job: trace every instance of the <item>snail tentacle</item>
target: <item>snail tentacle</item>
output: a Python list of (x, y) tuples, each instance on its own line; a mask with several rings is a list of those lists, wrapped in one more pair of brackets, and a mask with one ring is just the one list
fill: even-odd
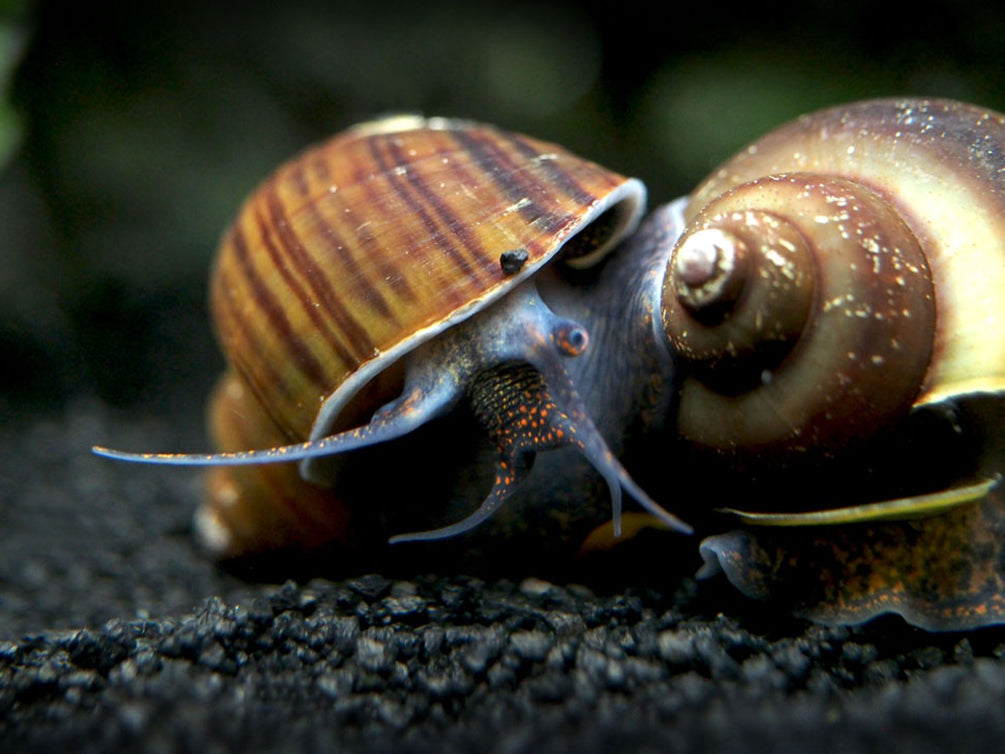
[[(584, 351), (589, 338), (585, 328), (572, 321), (555, 315), (540, 297), (535, 286), (529, 285), (511, 295), (505, 304), (481, 315), (472, 349), (464, 359), (455, 358), (454, 369), (459, 363), (478, 364), (481, 369), (471, 369), (467, 395), (479, 422), (497, 449), (495, 485), (476, 511), (463, 520), (441, 528), (395, 536), (391, 543), (444, 539), (470, 531), (492, 516), (511, 496), (530, 471), (536, 452), (565, 447), (576, 448), (605, 479), (610, 492), (615, 533), (620, 535), (622, 488), (647, 511), (675, 531), (691, 533), (691, 527), (662, 508), (633, 481), (606, 443), (588, 414), (561, 359), (578, 355)], [(437, 342), (435, 348), (451, 348), (447, 338)], [(467, 351), (453, 343), (455, 355)], [(443, 363), (434, 357), (423, 363)], [(466, 329), (458, 328), (461, 338)]]
[(91, 450), (97, 455), (111, 459), (150, 464), (197, 466), (255, 465), (299, 461), (340, 454), (390, 441), (406, 435), (449, 409), (459, 396), (457, 388), (445, 381), (429, 389), (415, 387), (379, 410), (368, 424), (338, 434), (307, 442), (256, 450), (207, 454), (157, 453), (136, 453), (95, 446)]
[(566, 370), (557, 362), (549, 364), (545, 361), (541, 368), (550, 391), (558, 405), (564, 408), (568, 428), (565, 433), (567, 444), (577, 449), (605, 479), (611, 495), (615, 537), (621, 535), (621, 490), (625, 491), (649, 513), (659, 519), (671, 529), (683, 533), (692, 534), (692, 527), (667, 511), (654, 500), (635, 482), (604, 440), (591, 418)]
[(440, 539), (471, 531), (498, 510), (525, 478), (538, 451), (564, 447), (575, 447), (603, 476), (610, 490), (615, 530), (620, 532), (621, 490), (626, 490), (644, 509), (675, 530), (690, 534), (691, 528), (657, 504), (633, 480), (608, 447), (588, 414), (561, 359), (582, 354), (589, 340), (587, 330), (573, 320), (558, 316), (542, 301), (534, 283), (526, 283), (494, 307), (481, 312), (413, 352), (406, 367), (405, 387), (402, 395), (378, 409), (366, 425), (308, 442), (254, 451), (208, 454), (136, 454), (96, 447), (93, 452), (109, 458), (160, 464), (215, 466), (304, 461), (300, 472), (317, 484), (327, 484), (323, 469), (306, 462), (398, 439), (448, 411), (466, 396), (496, 450), (496, 483), (474, 514), (459, 522), (439, 529), (395, 536), (393, 542)]

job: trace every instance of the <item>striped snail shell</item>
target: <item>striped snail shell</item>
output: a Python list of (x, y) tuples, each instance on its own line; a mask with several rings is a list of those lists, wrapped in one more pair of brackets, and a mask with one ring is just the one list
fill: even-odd
[[(139, 460), (211, 465), (207, 502), (196, 517), (202, 537), (216, 553), (229, 556), (292, 544), (306, 547), (349, 538), (354, 502), (326, 490), (338, 477), (324, 457), (395, 440), (468, 400), (497, 451), (495, 483), (480, 507), (463, 521), (436, 529), (394, 537), (394, 541), (436, 539), (464, 533), (489, 518), (520, 485), (535, 451), (566, 446), (577, 448), (608, 481), (617, 522), (622, 488), (669, 525), (686, 529), (635, 485), (594, 427), (562, 363), (586, 350), (589, 333), (577, 322), (555, 315), (538, 295), (533, 277), (553, 262), (580, 268), (594, 264), (638, 224), (646, 198), (643, 185), (578, 157), (556, 145), (467, 121), (393, 117), (353, 128), (285, 163), (251, 195), (222, 241), (211, 279), (211, 304), (216, 329), (229, 365), (210, 406), (211, 428), (223, 453), (208, 456), (140, 455)], [(301, 460), (299, 474), (290, 465), (261, 465)]]

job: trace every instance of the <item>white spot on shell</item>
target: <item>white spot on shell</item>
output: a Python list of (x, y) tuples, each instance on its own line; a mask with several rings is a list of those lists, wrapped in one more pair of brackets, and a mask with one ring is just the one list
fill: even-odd
[(239, 491), (236, 485), (228, 482), (224, 482), (215, 487), (215, 493), (214, 498), (223, 508), (231, 508), (238, 502), (239, 496)]
[(195, 513), (194, 522), (197, 536), (204, 546), (213, 553), (225, 553), (230, 549), (233, 539), (230, 528), (225, 525), (216, 511), (202, 507)]
[(227, 386), (226, 388), (228, 400), (236, 402), (242, 400), (245, 392), (243, 385), (238, 380), (227, 380)]
[(524, 197), (519, 200), (513, 204), (507, 207), (504, 211), (506, 213), (513, 213), (517, 212), (521, 209), (528, 206), (532, 203), (530, 198)]

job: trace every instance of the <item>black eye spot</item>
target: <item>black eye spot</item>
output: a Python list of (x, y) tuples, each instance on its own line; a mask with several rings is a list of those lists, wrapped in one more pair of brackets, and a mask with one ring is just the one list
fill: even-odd
[(503, 273), (509, 276), (516, 274), (522, 269), (528, 259), (529, 255), (526, 249), (522, 248), (504, 251), (500, 256), (500, 265)]

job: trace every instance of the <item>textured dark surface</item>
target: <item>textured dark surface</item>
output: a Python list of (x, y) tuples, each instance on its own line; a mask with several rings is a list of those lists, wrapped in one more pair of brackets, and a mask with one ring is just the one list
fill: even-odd
[(195, 445), (200, 434), (194, 409), (176, 411), (177, 424), (136, 418), (84, 400), (52, 419), (23, 418), (3, 428), (3, 502), (0, 524), (0, 750), (297, 751), (595, 751), (998, 751), (1005, 731), (1005, 629), (987, 629), (967, 634), (925, 634), (891, 617), (857, 628), (824, 628), (772, 613), (718, 585), (667, 576), (664, 589), (635, 565), (580, 584), (532, 578), (484, 579), (452, 573), (385, 576), (370, 574), (271, 585), (223, 571), (197, 551), (188, 529), (198, 485), (194, 474), (111, 464), (88, 456), (87, 445), (98, 437), (139, 447), (151, 441)]

